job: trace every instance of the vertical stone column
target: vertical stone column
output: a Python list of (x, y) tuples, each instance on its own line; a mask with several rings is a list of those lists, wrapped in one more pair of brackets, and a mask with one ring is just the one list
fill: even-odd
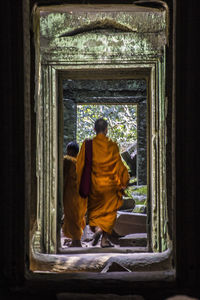
[(64, 126), (64, 135), (63, 148), (63, 152), (65, 155), (66, 146), (70, 141), (74, 141), (76, 140), (77, 122), (77, 107), (76, 102), (70, 99), (63, 99), (63, 108)]
[(137, 125), (137, 184), (140, 185), (146, 185), (147, 183), (147, 146), (146, 131), (147, 125), (146, 127), (147, 117), (147, 101), (145, 100), (139, 103), (138, 102), (137, 111), (137, 116), (138, 120)]

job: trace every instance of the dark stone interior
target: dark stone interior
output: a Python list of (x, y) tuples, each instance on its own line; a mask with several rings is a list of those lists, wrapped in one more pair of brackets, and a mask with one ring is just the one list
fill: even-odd
[[(28, 252), (29, 247), (27, 237), (33, 225), (24, 215), (27, 208), (27, 199), (31, 199), (30, 206), (33, 207), (37, 204), (34, 202), (36, 190), (31, 188), (35, 185), (35, 169), (34, 152), (35, 146), (34, 81), (34, 61), (33, 34), (31, 30), (30, 42), (23, 38), (23, 27), (27, 35), (30, 27), (30, 12), (36, 2), (34, 0), (14, 1), (8, 0), (3, 2), (1, 10), (2, 31), (1, 35), (2, 49), (2, 63), (1, 67), (2, 75), (2, 121), (1, 126), (3, 155), (1, 163), (3, 192), (0, 200), (1, 224), (0, 298), (5, 299), (56, 299), (56, 294), (63, 292), (85, 294), (96, 294), (141, 295), (146, 299), (165, 299), (176, 294), (183, 294), (194, 297), (199, 298), (200, 294), (200, 263), (199, 246), (200, 238), (199, 225), (200, 197), (199, 193), (198, 142), (199, 114), (196, 104), (200, 97), (198, 81), (199, 75), (199, 68), (198, 64), (199, 52), (198, 33), (200, 25), (200, 12), (197, 8), (198, 1), (174, 1), (170, 0), (164, 1), (169, 5), (170, 21), (170, 43), (174, 42), (175, 50), (173, 57), (172, 50), (168, 49), (167, 56), (170, 62), (169, 68), (175, 72), (176, 76), (173, 81), (169, 74), (167, 80), (167, 90), (171, 92), (172, 86), (176, 88), (174, 94), (174, 103), (169, 99), (168, 112), (175, 111), (175, 119), (172, 123), (172, 127), (176, 125), (174, 147), (168, 149), (169, 156), (172, 150), (175, 154), (176, 179), (176, 187), (174, 191), (176, 200), (175, 211), (176, 219), (173, 225), (176, 237), (174, 263), (177, 273), (176, 278), (174, 282), (161, 281), (158, 276), (157, 281), (151, 282), (152, 274), (149, 274), (149, 281), (143, 282), (140, 274), (134, 275), (135, 282), (130, 281), (124, 273), (114, 279), (100, 280), (96, 278), (84, 279), (84, 275), (78, 280), (74, 274), (69, 274), (63, 281), (60, 273), (55, 281), (50, 274), (44, 282), (43, 275), (29, 281), (29, 276), (25, 275), (29, 267)], [(70, 3), (68, 1), (38, 0), (37, 4), (42, 5)], [(24, 85), (24, 76), (28, 76), (30, 85)], [(23, 58), (24, 43), (29, 47)], [(171, 169), (167, 169), (167, 177), (171, 180)], [(71, 3), (87, 3), (91, 1), (77, 1), (71, 1)], [(26, 145), (30, 148), (33, 154), (30, 155)], [(172, 15), (176, 4), (176, 16)], [(176, 26), (176, 40), (173, 30)], [(116, 0), (109, 3), (122, 3)], [(134, 1), (122, 1), (127, 4)], [(22, 11), (26, 11), (24, 20)], [(32, 182), (31, 187), (27, 182)], [(108, 3), (107, 0), (100, 3)]]

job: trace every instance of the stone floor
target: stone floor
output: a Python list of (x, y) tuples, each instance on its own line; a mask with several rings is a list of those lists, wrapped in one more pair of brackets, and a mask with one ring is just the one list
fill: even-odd
[[(108, 249), (112, 249), (112, 252), (116, 252), (117, 249), (128, 248), (135, 248), (136, 252), (146, 252), (147, 242), (147, 232), (146, 223), (147, 215), (138, 213), (118, 211), (115, 225), (113, 229), (113, 233), (108, 237), (113, 244), (115, 246)], [(101, 248), (100, 242), (101, 244), (101, 237), (100, 239), (95, 247), (93, 245), (92, 247), (93, 233), (90, 229), (89, 225), (86, 225), (81, 240), (82, 248), (86, 250), (89, 249), (96, 249)], [(72, 247), (69, 247), (71, 243), (71, 239), (63, 236), (61, 229), (61, 252), (68, 249), (72, 251)]]
[[(134, 222), (139, 218), (142, 225), (144, 220), (137, 215), (127, 214), (127, 219), (123, 213), (123, 218), (119, 218), (122, 226), (116, 227), (128, 234), (119, 235), (115, 232), (110, 236), (110, 240), (114, 245), (114, 247), (102, 248), (99, 241), (96, 246), (92, 246), (93, 233), (90, 229), (89, 225), (86, 226), (81, 240), (82, 247), (69, 247), (71, 243), (71, 239), (64, 237), (61, 231), (61, 244), (56, 254), (49, 255), (41, 253), (33, 253), (33, 258), (32, 271), (39, 272), (49, 272), (66, 274), (72, 272), (76, 272), (80, 273), (85, 272), (102, 274), (111, 273), (117, 274), (122, 272), (128, 274), (133, 274), (133, 272), (144, 272), (163, 271), (162, 275), (167, 281), (174, 277), (174, 272), (171, 272), (171, 250), (169, 249), (162, 253), (154, 253), (150, 252), (147, 246), (147, 233), (140, 230), (145, 227), (140, 226), (136, 227), (139, 232), (135, 232)], [(137, 274), (136, 280), (138, 280), (138, 276)], [(125, 220), (128, 221), (124, 223)]]
[[(130, 234), (123, 236), (119, 236), (118, 234), (114, 232), (111, 236), (110, 234), (110, 240), (113, 244), (115, 249), (117, 248), (128, 247), (142, 247), (141, 251), (143, 252), (145, 247), (147, 246), (147, 234), (145, 233), (136, 233)], [(92, 246), (92, 241), (93, 233), (90, 229), (88, 225), (87, 225), (84, 230), (83, 237), (82, 235), (81, 243), (83, 248), (101, 248), (100, 244), (101, 238), (98, 242), (96, 246)], [(61, 231), (61, 246), (63, 250), (67, 250), (69, 247), (71, 243), (71, 239), (70, 238), (66, 238)]]
[(174, 279), (174, 270), (171, 270), (172, 260), (172, 253), (171, 249), (167, 249), (165, 252), (159, 253), (152, 253), (147, 246), (147, 226), (146, 222), (147, 216), (144, 214), (125, 212), (118, 212), (113, 234), (109, 236), (111, 241), (114, 245), (114, 247), (102, 248), (99, 241), (96, 246), (92, 246), (93, 233), (90, 229), (89, 225), (86, 226), (81, 240), (82, 247), (69, 247), (71, 243), (71, 239), (65, 237), (61, 234), (60, 246), (58, 246), (58, 252), (54, 254), (45, 254), (37, 252), (33, 252), (33, 257), (31, 266), (31, 270), (38, 273), (41, 272), (66, 274), (73, 272), (80, 274), (87, 272), (87, 274), (92, 274), (92, 279), (94, 277), (94, 273), (103, 276), (108, 273), (118, 275), (116, 274), (123, 273), (130, 279), (137, 282), (139, 277), (144, 275), (145, 281), (149, 275), (152, 281), (153, 272), (162, 272), (156, 275), (155, 280), (162, 277), (163, 280), (170, 281)]

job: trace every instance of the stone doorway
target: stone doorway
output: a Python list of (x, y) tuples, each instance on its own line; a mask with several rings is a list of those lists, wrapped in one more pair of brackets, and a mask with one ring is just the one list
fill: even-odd
[[(86, 138), (91, 138), (94, 134), (94, 125), (95, 117), (104, 116), (108, 120), (110, 128), (108, 136), (116, 141), (119, 145), (122, 158), (128, 167), (131, 178), (129, 186), (124, 197), (124, 203), (118, 212), (118, 216), (114, 232), (110, 238), (117, 248), (123, 247), (135, 247), (133, 251), (139, 251), (143, 252), (147, 251), (147, 226), (146, 222), (147, 218), (146, 210), (147, 204), (147, 110), (147, 88), (146, 81), (141, 79), (130, 80), (126, 79), (116, 80), (112, 79), (108, 80), (75, 80), (69, 79), (63, 81), (63, 118), (64, 122), (63, 129), (64, 133), (63, 140), (63, 154), (65, 154), (66, 146), (68, 142), (75, 140), (80, 143)], [(91, 247), (91, 243), (92, 233), (87, 224), (82, 239), (82, 243), (83, 247)], [(61, 252), (64, 253), (71, 240), (63, 237), (61, 232)], [(112, 115), (118, 112), (120, 117), (116, 115), (114, 119)], [(86, 124), (93, 122), (90, 126)], [(66, 245), (63, 247), (64, 241)], [(117, 122), (114, 121), (117, 117)]]
[[(122, 154), (123, 157), (132, 169), (132, 171), (137, 178), (137, 185), (147, 185), (147, 82), (143, 79), (126, 79), (116, 80), (112, 79), (108, 80), (73, 80), (69, 79), (63, 81), (64, 129), (63, 151), (65, 148), (67, 143), (72, 140), (76, 140), (77, 126), (77, 105), (109, 105), (120, 106), (126, 105), (128, 111), (128, 106), (135, 105), (137, 106), (137, 119), (136, 124), (137, 137), (133, 137), (134, 146), (130, 141), (124, 149), (128, 149), (129, 147), (130, 156), (126, 153)], [(137, 153), (135, 166), (132, 166), (131, 155), (133, 156), (133, 152), (136, 148)], [(129, 112), (120, 118), (129, 118), (129, 115), (133, 112)], [(129, 123), (131, 120), (126, 119)]]
[[(35, 46), (35, 84), (36, 140), (37, 140), (36, 155), (37, 199), (37, 206), (36, 229), (33, 233), (33, 246), (35, 258), (40, 252), (44, 255), (55, 254), (55, 256), (48, 256), (47, 259), (59, 259), (57, 255), (59, 247), (60, 223), (62, 191), (62, 182), (61, 169), (63, 150), (63, 137), (61, 127), (63, 123), (62, 116), (58, 113), (62, 111), (63, 101), (63, 80), (145, 80), (147, 84), (147, 193), (147, 211), (148, 251), (152, 251), (154, 256), (159, 252), (163, 258), (168, 260), (171, 254), (172, 238), (168, 231), (168, 208), (166, 168), (167, 157), (166, 150), (167, 134), (166, 114), (167, 100), (165, 93), (166, 78), (165, 74), (166, 64), (166, 49), (168, 41), (168, 14), (165, 6), (160, 3), (156, 8), (146, 6), (128, 5), (113, 6), (109, 5), (98, 5), (98, 10), (95, 5), (81, 5), (75, 6), (71, 5), (40, 7), (36, 9), (33, 15)], [(144, 257), (150, 257), (147, 253), (143, 253)], [(67, 260), (71, 261), (70, 255)]]

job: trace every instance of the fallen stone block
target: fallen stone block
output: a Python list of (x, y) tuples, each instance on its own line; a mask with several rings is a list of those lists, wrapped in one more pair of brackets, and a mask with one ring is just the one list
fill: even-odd
[(147, 221), (147, 216), (146, 214), (132, 213), (128, 212), (124, 212), (118, 211), (118, 216), (115, 225), (113, 229), (119, 236), (124, 236), (129, 234), (138, 233), (146, 233), (147, 231), (146, 225)]
[(121, 206), (119, 210), (121, 211), (122, 210), (129, 210), (127, 209), (133, 210), (135, 207), (135, 200), (132, 198), (131, 198), (125, 197), (127, 198), (123, 198), (123, 202), (124, 201), (122, 206)]
[(127, 150), (122, 153), (121, 154), (121, 155), (126, 162), (130, 168), (131, 172), (131, 175), (135, 177), (136, 176), (137, 162), (137, 142), (136, 142), (132, 144)]

